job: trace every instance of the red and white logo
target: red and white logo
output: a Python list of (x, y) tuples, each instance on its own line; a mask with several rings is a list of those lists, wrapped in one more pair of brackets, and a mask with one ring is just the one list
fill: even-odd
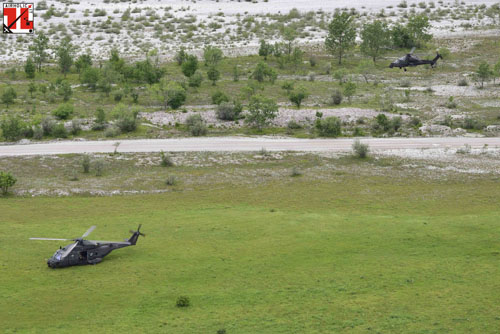
[(34, 3), (3, 3), (3, 33), (12, 34), (34, 34)]

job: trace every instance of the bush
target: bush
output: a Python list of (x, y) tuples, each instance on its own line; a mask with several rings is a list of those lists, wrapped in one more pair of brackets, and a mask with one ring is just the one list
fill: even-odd
[(72, 115), (74, 110), (72, 105), (68, 103), (67, 104), (63, 104), (59, 105), (57, 109), (52, 112), (54, 113), (52, 113), (57, 119), (64, 120), (68, 119)]
[(17, 181), (17, 180), (11, 173), (7, 172), (0, 172), (0, 188), (2, 192), (3, 195), (6, 195), (10, 187), (14, 186)]
[(24, 126), (21, 120), (18, 116), (9, 116), (9, 117), (5, 119), (1, 122), (0, 127), (2, 130), (3, 137), (7, 140), (11, 141), (15, 141), (19, 139), (23, 136), (24, 128)]
[(337, 89), (333, 91), (331, 96), (332, 102), (333, 105), (337, 105), (341, 104), (342, 100), (343, 100), (343, 96), (341, 91)]
[(186, 90), (179, 84), (175, 82), (170, 82), (166, 87), (165, 91), (166, 95), (166, 104), (172, 108), (172, 109), (176, 109), (178, 108), (185, 102), (186, 98)]
[(52, 117), (48, 116), (46, 117), (44, 117), (41, 122), (41, 126), (43, 131), (43, 135), (47, 136), (52, 134), (52, 132), (56, 124), (55, 120)]
[(217, 106), (216, 115), (218, 119), (232, 121), (239, 119), (239, 115), (242, 111), (242, 105), (238, 102), (223, 102)]
[(310, 55), (309, 62), (311, 67), (315, 67), (317, 63), (317, 59), (313, 54), (311, 57)]
[(304, 99), (308, 97), (308, 92), (303, 88), (299, 88), (298, 90), (291, 93), (289, 98), (292, 103), (293, 103), (300, 109), (301, 104)]
[(341, 121), (339, 118), (332, 116), (333, 117), (328, 117), (324, 119), (317, 119), (316, 123), (316, 127), (318, 131), (320, 136), (327, 137), (337, 137), (341, 135)]
[(290, 176), (293, 177), (295, 177), (302, 176), (302, 172), (296, 167), (293, 167), (292, 171)]
[(81, 164), (82, 162), (83, 173), (89, 173), (90, 169), (90, 156), (88, 155), (83, 155)]
[(66, 138), (68, 137), (68, 133), (64, 125), (64, 123), (56, 123), (52, 130), (51, 135), (56, 138)]
[(354, 142), (352, 147), (353, 149), (354, 154), (358, 157), (363, 159), (367, 157), (369, 150), (369, 145), (367, 144), (363, 144), (359, 141), (361, 140), (356, 139)]
[(211, 82), (212, 80), (212, 85), (214, 86), (216, 85), (216, 81), (219, 80), (220, 76), (220, 72), (215, 66), (211, 66), (208, 70), (207, 73), (207, 77)]
[(138, 110), (125, 109), (127, 108), (122, 105), (118, 105), (113, 112), (116, 119), (115, 124), (123, 133), (135, 131), (137, 127), (137, 122)]
[(190, 77), (195, 73), (198, 68), (198, 59), (193, 55), (188, 55), (182, 64), (181, 67), (183, 73), (186, 77)]
[(95, 175), (99, 177), (102, 176), (104, 168), (104, 161), (101, 159), (99, 159), (95, 161), (94, 165), (95, 173), (96, 173)]
[(162, 151), (160, 153), (160, 165), (163, 167), (169, 167), (174, 166), (174, 164), (171, 158)]
[(188, 80), (188, 85), (191, 87), (200, 87), (203, 80), (203, 77), (200, 71), (196, 71)]
[(72, 119), (70, 131), (72, 135), (77, 135), (81, 130), (81, 124), (80, 120), (78, 120), (74, 119), (73, 121)]
[(248, 108), (248, 114), (245, 120), (245, 122), (255, 127), (260, 130), (265, 126), (269, 125), (276, 116), (278, 112), (278, 106), (275, 101), (269, 98), (266, 98), (260, 95), (256, 95), (251, 98)]
[(190, 301), (189, 297), (185, 296), (179, 296), (176, 301), (176, 306), (179, 307), (189, 307), (190, 305)]
[(466, 78), (461, 78), (458, 82), (458, 86), (468, 86), (468, 82)]
[[(165, 183), (168, 186), (173, 186), (177, 185), (178, 182), (176, 177), (171, 175), (166, 178)], [(185, 307), (189, 306), (189, 298), (187, 301), (187, 305), (182, 306), (176, 305), (179, 307)]]
[(192, 136), (201, 136), (206, 134), (207, 133), (207, 129), (205, 124), (202, 118), (199, 114), (193, 114), (186, 119), (186, 124)]
[(301, 129), (302, 127), (299, 123), (294, 120), (290, 120), (287, 124), (287, 128), (291, 130)]
[(1, 97), (2, 103), (6, 104), (6, 105), (8, 109), (9, 104), (12, 104), (17, 97), (17, 93), (16, 92), (13, 88), (9, 86), (8, 88), (4, 90)]
[(218, 105), (219, 105), (223, 102), (228, 102), (229, 100), (228, 96), (222, 92), (221, 91), (217, 91), (212, 94), (212, 103)]
[(457, 104), (454, 100), (454, 97), (452, 96), (450, 96), (446, 105), (446, 107), (450, 109), (454, 109), (457, 108)]
[(33, 139), (39, 140), (43, 138), (43, 131), (42, 127), (38, 126), (35, 126), (33, 130)]
[(119, 135), (121, 133), (119, 128), (115, 126), (111, 126), (106, 129), (104, 133), (105, 137), (115, 137)]

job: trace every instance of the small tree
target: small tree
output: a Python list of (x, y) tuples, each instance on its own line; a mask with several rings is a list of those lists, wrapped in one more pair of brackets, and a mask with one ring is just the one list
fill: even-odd
[(83, 70), (92, 66), (92, 59), (90, 55), (86, 54), (83, 54), (79, 56), (75, 62), (75, 66), (77, 71), (77, 73), (81, 73)]
[(196, 71), (188, 80), (188, 85), (191, 87), (200, 87), (203, 80), (203, 76), (201, 72), (200, 71)]
[(187, 96), (186, 97), (186, 92), (184, 88), (182, 86), (175, 82), (169, 82), (165, 90), (166, 104), (172, 108), (172, 109), (176, 109), (180, 107), (185, 101)]
[(70, 42), (69, 38), (63, 38), (56, 52), (58, 60), (58, 64), (61, 72), (66, 78), (66, 75), (69, 71), (73, 63), (73, 47), (71, 43)]
[(33, 93), (35, 93), (36, 92), (38, 87), (37, 86), (34, 82), (30, 82), (29, 86), (28, 87), (28, 91), (30, 94), (31, 98), (33, 98)]
[(58, 89), (58, 94), (63, 97), (64, 102), (65, 101), (68, 101), (72, 95), (73, 93), (71, 86), (66, 80), (62, 81)]
[(1, 98), (2, 102), (2, 103), (6, 104), (6, 105), (8, 109), (9, 105), (14, 103), (15, 98), (17, 98), (17, 94), (15, 90), (11, 87), (9, 85), (4, 91)]
[(298, 35), (297, 30), (291, 27), (284, 27), (282, 31), (282, 36), (283, 38), (286, 42), (286, 53), (290, 56), (292, 52), (293, 48), (293, 42), (297, 37)]
[(217, 66), (220, 61), (222, 60), (223, 56), (222, 50), (216, 47), (212, 46), (208, 46), (204, 48), (204, 54), (205, 66)]
[(390, 46), (390, 32), (385, 22), (378, 20), (364, 25), (361, 34), (362, 44), (361, 42), (360, 48), (361, 52), (365, 55), (371, 57), (375, 64), (377, 58), (384, 53), (386, 49)]
[(2, 190), (2, 194), (5, 195), (8, 193), (9, 188), (10, 188), (16, 184), (17, 180), (10, 172), (0, 172), (0, 189)]
[(357, 87), (355, 83), (351, 81), (347, 82), (344, 88), (344, 94), (348, 99), (350, 104), (352, 96), (356, 93), (356, 91)]
[(281, 88), (287, 91), (287, 95), (291, 94), (290, 93), (294, 88), (294, 82), (292, 81), (286, 81), (282, 84)]
[(81, 163), (82, 163), (83, 173), (89, 173), (90, 169), (91, 162), (90, 161), (90, 156), (86, 154), (84, 155), (83, 155)]
[(269, 56), (272, 52), (273, 47), (269, 44), (263, 39), (261, 40), (260, 41), (259, 56), (265, 57), (264, 58), (264, 60), (267, 60), (267, 56)]
[(32, 45), (31, 44), (30, 49), (33, 53), (33, 57), (34, 61), (38, 68), (38, 72), (41, 72), (41, 68), (42, 64), (47, 60), (48, 55), (46, 51), (48, 47), (48, 42), (49, 40), (47, 36), (41, 31), (37, 33)]
[(328, 35), (325, 41), (325, 45), (327, 49), (333, 56), (337, 56), (340, 64), (341, 64), (344, 53), (348, 50), (353, 47), (355, 43), (356, 31), (353, 21), (353, 17), (349, 13), (345, 12), (336, 12), (333, 18), (328, 27)]
[(123, 133), (136, 131), (137, 126), (137, 119), (139, 111), (136, 109), (132, 109), (128, 108), (121, 104), (119, 104), (114, 108), (113, 113), (114, 118), (116, 119), (115, 124)]
[(219, 90), (218, 90), (212, 94), (212, 103), (218, 105), (219, 105), (223, 102), (227, 102), (229, 101), (229, 97), (225, 94)]
[(2, 130), (3, 137), (7, 140), (11, 141), (15, 141), (22, 137), (24, 128), (23, 124), (21, 120), (18, 116), (10, 116), (4, 119), (3, 119), (0, 125), (0, 127)]
[(188, 55), (184, 62), (182, 63), (181, 68), (181, 69), (183, 73), (186, 77), (190, 77), (195, 73), (198, 68), (198, 60), (196, 56), (192, 55)]
[(354, 155), (355, 155), (360, 158), (363, 159), (367, 157), (369, 150), (369, 145), (367, 144), (362, 144), (359, 139), (356, 139), (353, 144), (353, 147), (352, 145)]
[(242, 107), (241, 103), (237, 102), (223, 102), (217, 106), (216, 115), (218, 119), (232, 121), (239, 119), (239, 115), (242, 111)]
[(36, 70), (35, 64), (32, 58), (33, 57), (28, 57), (28, 58), (24, 67), (24, 68), (27, 78), (31, 79), (35, 78), (35, 74)]
[(214, 86), (216, 85), (216, 81), (219, 80), (220, 76), (220, 72), (219, 71), (215, 66), (211, 66), (208, 70), (207, 72), (207, 76), (210, 81), (212, 81), (212, 85)]
[(260, 130), (264, 127), (270, 124), (271, 121), (277, 116), (278, 110), (278, 106), (274, 100), (264, 97), (260, 95), (256, 95), (251, 98), (248, 108), (248, 114), (245, 120), (245, 122), (255, 127)]
[(182, 48), (176, 53), (175, 58), (176, 61), (179, 66), (180, 66), (185, 62), (183, 61), (187, 60), (188, 55), (185, 51), (184, 47), (180, 47)]
[(309, 94), (308, 93), (304, 87), (300, 87), (297, 91), (294, 91), (290, 93), (290, 101), (293, 103), (300, 109), (301, 104), (304, 99), (308, 97)]
[(481, 88), (483, 88), (484, 84), (484, 82), (488, 80), (490, 77), (492, 73), (489, 67), (489, 64), (483, 61), (479, 66), (479, 67), (476, 73), (476, 76), (478, 80), (481, 84)]
[(277, 75), (276, 71), (265, 63), (261, 61), (257, 65), (252, 74), (251, 77), (259, 82), (263, 82), (267, 77), (271, 83), (274, 83), (277, 77)]
[(99, 69), (90, 66), (83, 69), (80, 77), (80, 81), (82, 84), (86, 84), (88, 88), (89, 88), (93, 91), (95, 91), (100, 78), (100, 73)]

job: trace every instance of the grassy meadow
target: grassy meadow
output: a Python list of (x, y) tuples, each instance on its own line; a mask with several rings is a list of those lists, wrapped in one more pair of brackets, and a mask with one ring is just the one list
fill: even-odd
[[(499, 209), (500, 188), (496, 178), (422, 180), (418, 178), (375, 176), (312, 181), (303, 177), (291, 178), (289, 182), (273, 182), (257, 185), (230, 185), (153, 195), (101, 197), (11, 197), (0, 200), (0, 294), (0, 317), (3, 333), (127, 332), (134, 333), (333, 333), (494, 333), (500, 326)], [(99, 240), (122, 240), (139, 224), (143, 224), (144, 237), (135, 246), (112, 252), (101, 264), (52, 270), (44, 262), (61, 245), (56, 241), (29, 241), (29, 237), (71, 238), (83, 234), (90, 225), (99, 226), (90, 237)], [(175, 306), (178, 296), (189, 296), (192, 305), (183, 309)]]

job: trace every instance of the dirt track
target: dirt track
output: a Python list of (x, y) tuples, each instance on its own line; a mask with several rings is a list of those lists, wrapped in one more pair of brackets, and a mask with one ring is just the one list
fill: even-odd
[[(39, 155), (47, 155), (81, 153), (106, 153), (114, 151), (116, 143), (120, 143), (117, 149), (118, 152), (158, 152), (162, 150), (166, 152), (199, 151), (230, 152), (258, 151), (264, 148), (269, 151), (299, 151), (320, 152), (351, 151), (354, 139), (302, 139), (258, 137), (205, 137), (203, 138), (154, 139), (102, 141), (67, 141), (32, 144), (0, 145), (0, 156)], [(361, 138), (362, 142), (368, 144), (373, 151), (395, 149), (453, 148), (463, 147), (468, 144), (473, 148), (481, 148), (486, 145), (491, 148), (500, 147), (500, 137), (478, 138), (454, 137), (440, 137), (438, 138)]]

